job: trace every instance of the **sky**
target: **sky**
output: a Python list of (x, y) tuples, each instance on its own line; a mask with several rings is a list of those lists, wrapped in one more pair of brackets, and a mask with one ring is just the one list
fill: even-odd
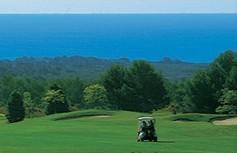
[(60, 13), (237, 13), (237, 0), (0, 0), (0, 13)]

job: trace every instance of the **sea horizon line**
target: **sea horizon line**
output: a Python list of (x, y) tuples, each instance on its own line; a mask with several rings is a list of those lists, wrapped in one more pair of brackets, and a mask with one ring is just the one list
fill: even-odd
[(166, 12), (168, 13), (162, 12), (143, 12), (139, 13), (133, 12), (98, 12), (93, 13), (81, 12), (0, 12), (0, 15), (160, 15), (158, 14), (165, 15), (200, 15), (220, 15), (224, 14), (229, 15), (237, 15), (237, 12), (218, 12), (183, 12), (178, 13), (174, 12)]

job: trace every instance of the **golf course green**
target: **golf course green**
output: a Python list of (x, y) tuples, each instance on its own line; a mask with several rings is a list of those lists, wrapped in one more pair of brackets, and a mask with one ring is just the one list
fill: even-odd
[[(12, 124), (8, 124), (4, 116), (0, 114), (0, 153), (237, 153), (237, 125), (223, 126), (225, 125), (215, 125), (208, 121), (220, 116), (216, 115), (200, 114), (181, 114), (173, 115), (167, 112), (159, 112), (151, 114), (144, 114), (132, 112), (119, 111), (86, 110), (88, 111), (82, 111), (53, 115), (51, 116), (28, 119), (22, 122)], [(152, 142), (136, 142), (137, 122), (137, 118), (142, 116), (152, 116), (156, 118), (156, 125), (159, 142), (156, 143)]]

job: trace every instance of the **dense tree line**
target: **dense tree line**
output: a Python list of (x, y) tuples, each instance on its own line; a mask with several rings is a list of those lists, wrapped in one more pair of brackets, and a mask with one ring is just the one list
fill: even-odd
[(237, 53), (232, 51), (227, 51), (220, 55), (214, 62), (210, 64), (207, 70), (198, 71), (190, 78), (179, 82), (175, 84), (171, 87), (173, 89), (172, 96), (172, 105), (175, 106), (178, 111), (185, 112), (215, 113), (217, 112), (222, 113), (228, 113), (237, 114), (236, 106), (237, 108), (236, 102), (237, 103), (236, 99), (237, 85)]
[(168, 104), (167, 93), (165, 86), (164, 79), (160, 73), (156, 72), (154, 68), (149, 64), (144, 61), (135, 61), (132, 66), (128, 70), (124, 67), (120, 66), (115, 66), (110, 69), (105, 75), (103, 79), (102, 83), (108, 92), (108, 97), (112, 107), (116, 109), (128, 110), (133, 111), (150, 112), (157, 109), (162, 107)]
[(168, 104), (166, 87), (165, 89), (163, 76), (154, 69), (151, 65), (144, 61), (135, 61), (131, 67), (129, 68), (119, 65), (112, 66), (99, 80), (91, 82), (84, 82), (77, 78), (50, 80), (39, 78), (38, 79), (25, 77), (5, 76), (0, 79), (0, 102), (2, 108), (9, 108), (4, 112), (10, 114), (10, 110), (11, 108), (8, 101), (12, 91), (17, 90), (17, 92), (21, 98), (25, 111), (27, 117), (32, 117), (37, 115), (50, 114), (65, 112), (72, 110), (91, 108), (104, 109), (126, 110), (146, 112), (151, 112), (151, 111), (162, 107)]
[(32, 117), (47, 114), (51, 114), (91, 108), (102, 109), (125, 110), (131, 111), (148, 112), (162, 108), (167, 107), (175, 113), (180, 112), (220, 113), (226, 113), (237, 114), (237, 53), (232, 51), (227, 51), (219, 56), (214, 62), (212, 62), (206, 70), (201, 70), (193, 74), (191, 78), (180, 80), (175, 82), (164, 79), (163, 75), (159, 72), (150, 64), (144, 61), (134, 61), (131, 66), (114, 65), (102, 75), (100, 79), (93, 81), (83, 81), (76, 77), (71, 77), (59, 79), (47, 79), (40, 77), (37, 78), (33, 77), (6, 75), (0, 78), (0, 112), (7, 114), (9, 122), (21, 121), (26, 117)]
[(68, 111), (70, 106), (70, 110), (79, 109), (82, 105), (82, 97), (83, 91), (87, 83), (82, 82), (79, 78), (73, 78), (57, 80), (48, 80), (40, 78), (36, 79), (27, 77), (21, 77), (8, 75), (0, 78), (0, 109), (1, 113), (7, 114), (9, 112), (8, 107), (10, 96), (13, 91), (17, 91), (17, 92), (21, 97), (24, 103), (26, 117), (30, 117), (39, 116), (46, 114), (52, 114), (51, 111), (55, 103), (59, 104), (54, 107), (61, 108), (60, 103), (62, 102), (55, 100), (59, 97), (64, 97), (62, 103), (69, 108), (55, 111), (57, 112)]

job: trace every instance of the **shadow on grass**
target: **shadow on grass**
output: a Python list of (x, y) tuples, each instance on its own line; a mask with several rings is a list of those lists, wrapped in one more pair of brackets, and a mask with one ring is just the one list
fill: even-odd
[(175, 143), (175, 141), (167, 140), (158, 140), (157, 142), (151, 141), (153, 142), (149, 141), (144, 141), (140, 143), (165, 143), (163, 144), (167, 143), (167, 144), (171, 143)]
[(175, 141), (167, 140), (158, 140), (158, 143), (175, 143)]

